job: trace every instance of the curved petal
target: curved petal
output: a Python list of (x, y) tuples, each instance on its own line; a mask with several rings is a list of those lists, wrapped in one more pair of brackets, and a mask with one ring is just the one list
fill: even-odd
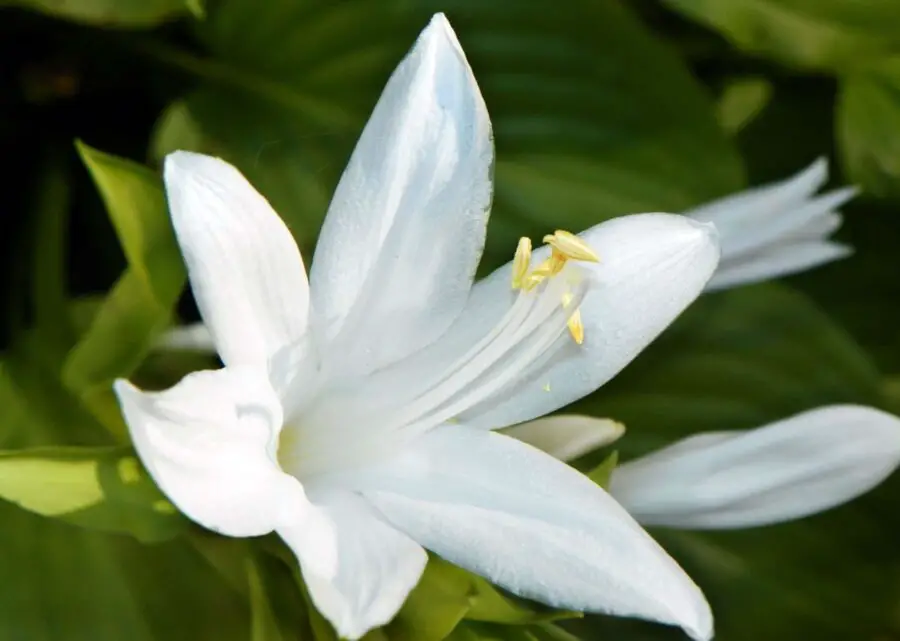
[(313, 310), (323, 336), (336, 343), (330, 353), (338, 361), (330, 366), (343, 374), (363, 374), (412, 353), (441, 334), (464, 306), (484, 244), (492, 191), (493, 144), (488, 113), (463, 52), (445, 17), (438, 13), (423, 32), (409, 54), (392, 75), (364, 131), (337, 188), (322, 229), (310, 275), (314, 299)]
[(287, 521), (302, 520), (311, 507), (299, 482), (281, 471), (274, 459), (282, 417), (279, 402), (264, 373), (246, 367), (191, 373), (174, 387), (162, 392), (143, 392), (124, 380), (115, 381), (115, 389), (137, 453), (160, 488), (183, 513), (202, 526), (229, 536), (243, 537), (266, 534)]
[(166, 156), (164, 178), (173, 225), (186, 263), (193, 293), (203, 318), (211, 333), (220, 356), (226, 365), (265, 365), (267, 358), (281, 347), (297, 340), (306, 330), (309, 301), (309, 290), (302, 259), (290, 232), (268, 203), (246, 180), (237, 169), (222, 160), (200, 154), (181, 151)]
[[(616, 375), (667, 327), (700, 293), (715, 269), (718, 259), (718, 247), (714, 227), (678, 215), (664, 214), (639, 214), (614, 219), (593, 227), (580, 235), (600, 256), (600, 263), (582, 265), (590, 274), (592, 284), (580, 307), (585, 339), (580, 346), (564, 335), (549, 361), (539, 362), (524, 371), (520, 379), (487, 401), (460, 416), (462, 423), (492, 429), (500, 428), (542, 416), (568, 404), (595, 390)], [(460, 319), (436, 345), (450, 354), (462, 353), (493, 325), (510, 305), (510, 263), (476, 285), (466, 309)], [(548, 249), (544, 247), (534, 252), (533, 263), (544, 259)]]
[(770, 279), (804, 270), (846, 256), (849, 249), (825, 239), (840, 226), (841, 217), (837, 209), (856, 195), (857, 190), (851, 187), (839, 189), (816, 196), (816, 192), (829, 177), (826, 159), (820, 158), (807, 168), (787, 180), (747, 190), (684, 213), (695, 220), (714, 223), (720, 234), (722, 256), (718, 270), (707, 286), (709, 291)]
[(759, 227), (779, 218), (786, 210), (790, 210), (810, 199), (816, 191), (824, 185), (828, 178), (828, 164), (826, 158), (818, 158), (809, 166), (788, 179), (765, 185), (751, 188), (713, 201), (682, 213), (700, 222), (712, 222), (719, 228), (722, 235), (722, 256), (730, 255), (730, 243), (741, 242), (746, 235), (752, 235)]
[(710, 610), (699, 589), (681, 569), (606, 492), (573, 469), (534, 448), (499, 434), (458, 426), (439, 427), (411, 444), (401, 455), (344, 482), (356, 485), (393, 525), (444, 558), (522, 596), (558, 607), (640, 617), (679, 625), (697, 639), (709, 639), (713, 631)]
[(788, 242), (770, 247), (742, 259), (723, 263), (710, 280), (705, 290), (707, 292), (730, 288), (735, 286), (756, 283), (800, 272), (850, 255), (853, 251), (849, 246), (827, 241), (808, 241), (804, 242)]
[(329, 492), (321, 496), (313, 496), (319, 510), (332, 523), (334, 535), (333, 546), (336, 551), (333, 567), (321, 572), (321, 550), (309, 540), (309, 531), (301, 524), (279, 528), (278, 532), (298, 556), (305, 582), (315, 606), (332, 624), (341, 639), (358, 639), (371, 629), (385, 624), (393, 618), (420, 577), (428, 559), (422, 547), (387, 523), (360, 497), (348, 492)]
[(856, 406), (831, 406), (817, 409), (750, 431), (705, 433), (690, 437), (637, 460), (622, 464), (613, 473), (610, 489), (613, 496), (642, 523), (681, 528), (704, 529), (740, 528), (768, 524), (798, 518), (830, 508), (850, 500), (876, 486), (900, 465), (900, 419), (876, 409)]
[(560, 414), (535, 420), (504, 429), (503, 434), (526, 443), (562, 461), (570, 461), (619, 439), (625, 433), (625, 426), (617, 421), (589, 416)]

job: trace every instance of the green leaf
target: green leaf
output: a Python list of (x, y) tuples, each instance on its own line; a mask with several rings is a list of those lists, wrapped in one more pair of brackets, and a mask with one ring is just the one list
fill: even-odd
[(250, 628), (248, 611), (243, 600), (223, 584), (189, 546), (180, 541), (148, 546), (125, 537), (81, 530), (67, 524), (33, 515), (9, 504), (0, 504), (0, 544), (5, 554), (0, 572), (0, 638), (18, 641), (194, 641), (213, 638), (223, 641), (247, 641)]
[(900, 197), (900, 58), (893, 58), (843, 79), (837, 107), (837, 130), (845, 167), (851, 180), (873, 194), (883, 196)]
[(150, 27), (185, 14), (189, 9), (196, 14), (196, 10), (188, 5), (186, 0), (11, 0), (0, 0), (0, 6), (7, 5), (19, 6), (41, 12), (55, 17), (98, 26), (127, 28)]
[(251, 559), (246, 559), (247, 582), (249, 590), (251, 613), (252, 617), (251, 621), (252, 625), (250, 641), (282, 641), (283, 638), (267, 596), (263, 580), (256, 562)]
[(69, 176), (64, 162), (56, 150), (48, 152), (40, 180), (36, 201), (33, 207), (33, 216), (36, 223), (33, 235), (35, 242), (32, 260), (32, 298), (34, 313), (34, 324), (40, 328), (43, 335), (62, 355), (74, 344), (75, 337), (66, 302), (66, 236), (70, 198)]
[(115, 378), (131, 374), (141, 363), (162, 331), (171, 323), (174, 307), (185, 284), (185, 271), (166, 210), (159, 178), (150, 170), (135, 163), (100, 152), (79, 143), (79, 151), (103, 198), (127, 258), (128, 266), (96, 313), (90, 327), (69, 355), (64, 367), (63, 377), (67, 386), (84, 398), (85, 402), (109, 422), (109, 407), (115, 407), (109, 387)]
[(773, 88), (771, 83), (764, 78), (741, 78), (732, 80), (724, 87), (716, 106), (717, 117), (721, 127), (727, 132), (733, 135), (745, 127), (765, 109), (772, 96)]
[(596, 483), (605, 489), (609, 489), (609, 483), (612, 475), (618, 463), (618, 452), (614, 451), (599, 464), (595, 466), (592, 470), (587, 473), (587, 476)]
[(383, 84), (434, 10), (446, 10), (471, 61), (493, 119), (498, 150), (493, 223), (487, 250), (493, 262), (510, 257), (520, 234), (541, 234), (554, 227), (585, 228), (613, 215), (634, 211), (684, 208), (743, 186), (741, 161), (716, 124), (709, 99), (676, 58), (617, 3), (576, 0), (566, 5), (566, 11), (548, 11), (544, 1), (520, 1), (513, 15), (501, 0), (409, 3), (404, 0), (358, 0), (354, 2), (256, 3), (249, 0), (226, 0), (213, 7), (200, 31), (214, 58), (198, 59), (176, 51), (154, 49), (155, 56), (193, 72), (207, 82), (183, 101), (173, 105), (156, 130), (154, 148), (158, 154), (179, 147), (215, 153), (235, 163), (270, 200), (306, 250), (310, 248), (339, 175)]
[(82, 527), (108, 532), (130, 534), (142, 542), (151, 543), (172, 539), (185, 529), (187, 522), (157, 489), (130, 450), (119, 448), (69, 448), (41, 448), (0, 452), (0, 497), (26, 510), (48, 517), (58, 518)]
[(855, 0), (664, 0), (665, 4), (688, 17), (719, 31), (735, 45), (747, 51), (768, 56), (789, 64), (839, 70), (854, 66), (857, 62), (900, 51), (900, 6), (893, 0), (869, 0), (862, 2)]
[[(436, 557), (431, 556), (420, 581), (410, 594), (395, 618), (381, 631), (376, 632), (391, 641), (441, 641), (447, 637), (469, 610), (471, 603), (472, 586), (471, 577), (468, 573)], [(368, 634), (365, 641), (375, 641)]]
[[(763, 285), (703, 297), (623, 373), (578, 408), (623, 420), (629, 431), (616, 445), (625, 461), (688, 435), (703, 431), (752, 428), (824, 404), (845, 403), (883, 406), (879, 373), (858, 346), (805, 298), (781, 286)], [(716, 615), (717, 640), (740, 641), (763, 638), (775, 641), (795, 641), (798, 629), (811, 638), (836, 641), (851, 638), (873, 638), (879, 630), (897, 629), (891, 613), (899, 593), (895, 571), (900, 565), (893, 529), (884, 527), (883, 515), (892, 509), (891, 492), (897, 492), (897, 479), (880, 491), (832, 512), (770, 528), (718, 533), (653, 532), (706, 592)], [(628, 622), (594, 619), (574, 626), (588, 635), (614, 637), (649, 627)]]
[[(0, 500), (0, 545), (5, 559), (0, 565), (0, 638), (16, 641), (122, 641), (194, 641), (211, 637), (225, 641), (246, 641), (250, 629), (249, 614), (241, 598), (217, 578), (205, 562), (185, 543), (179, 540), (151, 546), (141, 545), (131, 537), (81, 529), (58, 519), (35, 515)], [(5, 492), (15, 487), (17, 495), (6, 495), (46, 514), (70, 509), (60, 499), (79, 498), (82, 509), (64, 515), (66, 520), (107, 530), (142, 532), (149, 538), (162, 530), (147, 527), (147, 519), (162, 516), (145, 512), (159, 496), (144, 476), (137, 484), (123, 484), (116, 454), (124, 450), (105, 448), (97, 464), (60, 457), (47, 477), (47, 461), (17, 460), (18, 452), (5, 455), (0, 465)], [(28, 447), (64, 442), (108, 442), (109, 437), (64, 389), (52, 369), (45, 365), (29, 334), (21, 336), (0, 366), (0, 436), (4, 447)], [(65, 492), (29, 491), (22, 481), (31, 479), (46, 490), (51, 482), (66, 483)], [(98, 486), (110, 504), (92, 504)], [(112, 503), (123, 511), (107, 512)]]

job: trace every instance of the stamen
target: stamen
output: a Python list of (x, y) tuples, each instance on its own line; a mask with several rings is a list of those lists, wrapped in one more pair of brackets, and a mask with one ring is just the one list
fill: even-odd
[[(576, 309), (569, 318), (567, 322), (567, 326), (572, 337), (576, 344), (581, 345), (584, 340), (584, 328), (581, 317), (580, 309)], [(574, 298), (571, 292), (565, 292), (562, 297), (562, 305), (564, 309), (568, 308)]]
[(526, 237), (521, 237), (518, 243), (514, 258), (512, 270), (512, 287), (514, 290), (523, 288), (525, 279), (529, 270), (531, 259), (532, 246), (530, 238)]
[(572, 337), (576, 344), (581, 345), (584, 340), (584, 329), (579, 308), (568, 318), (567, 326)]
[(559, 274), (564, 268), (567, 258), (555, 250), (553, 250), (550, 257), (539, 264), (524, 280), (523, 288), (527, 291), (529, 291), (546, 279), (552, 276)]
[(553, 235), (548, 235), (543, 238), (543, 242), (549, 245), (566, 258), (576, 260), (587, 262), (599, 262), (599, 257), (593, 249), (577, 236), (569, 232), (562, 230), (556, 230)]

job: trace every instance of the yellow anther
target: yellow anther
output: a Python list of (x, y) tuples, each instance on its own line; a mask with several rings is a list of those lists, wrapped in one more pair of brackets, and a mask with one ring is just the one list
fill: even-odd
[(567, 326), (572, 337), (576, 344), (581, 345), (584, 340), (584, 329), (579, 308), (568, 318)]
[(526, 237), (521, 237), (518, 243), (514, 258), (512, 270), (512, 289), (522, 289), (530, 267), (532, 246), (530, 238)]
[[(581, 318), (580, 309), (576, 309), (567, 322), (567, 326), (572, 337), (576, 344), (581, 345), (584, 339), (584, 327)], [(562, 296), (562, 306), (565, 310), (570, 306), (574, 298), (572, 292), (565, 292)]]
[(574, 260), (589, 262), (599, 262), (599, 257), (593, 249), (577, 236), (569, 232), (562, 230), (556, 230), (553, 235), (548, 235), (543, 238), (543, 242), (549, 245), (566, 258)]
[(548, 394), (551, 390), (551, 387), (549, 382), (547, 382), (543, 387), (543, 391), (548, 392)]

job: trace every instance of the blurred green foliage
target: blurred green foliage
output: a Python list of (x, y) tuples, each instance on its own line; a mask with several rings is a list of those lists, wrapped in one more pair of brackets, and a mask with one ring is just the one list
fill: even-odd
[[(262, 3), (245, 0), (8, 0), (0, 3), (0, 52), (10, 73), (0, 75), (0, 139), (11, 165), (5, 174), (7, 231), (0, 238), (5, 279), (0, 327), (0, 550), (0, 638), (19, 641), (250, 639), (254, 641), (331, 640), (334, 632), (305, 602), (292, 560), (277, 540), (258, 545), (215, 537), (173, 515), (131, 455), (109, 383), (123, 375), (157, 388), (211, 362), (206, 357), (151, 353), (153, 342), (178, 318), (195, 318), (156, 171), (162, 155), (178, 147), (214, 153), (234, 162), (277, 207), (306, 253), (311, 249), (339, 174), (382, 85), (431, 13), (445, 11), (459, 34), (491, 112), (497, 147), (495, 203), (483, 270), (508, 259), (520, 234), (537, 236), (554, 227), (580, 229), (616, 215), (643, 210), (678, 211), (758, 182), (784, 177), (822, 153), (833, 158), (834, 184), (858, 183), (864, 194), (850, 205), (840, 238), (856, 247), (856, 257), (779, 283), (706, 296), (615, 381), (578, 405), (578, 409), (623, 420), (630, 432), (616, 447), (624, 460), (698, 430), (746, 428), (824, 403), (859, 402), (900, 411), (900, 279), (895, 278), (900, 229), (900, 5), (894, 0), (538, 0), (272, 0)], [(899, 484), (896, 480), (849, 506), (793, 524), (731, 533), (655, 532), (703, 588), (716, 612), (719, 640), (871, 640), (900, 637)], [(577, 620), (500, 593), (482, 580), (435, 559), (395, 622), (366, 636), (368, 641), (493, 640), (652, 639), (682, 635), (661, 626), (592, 616)], [(600, 482), (609, 475), (608, 451), (578, 462)]]

